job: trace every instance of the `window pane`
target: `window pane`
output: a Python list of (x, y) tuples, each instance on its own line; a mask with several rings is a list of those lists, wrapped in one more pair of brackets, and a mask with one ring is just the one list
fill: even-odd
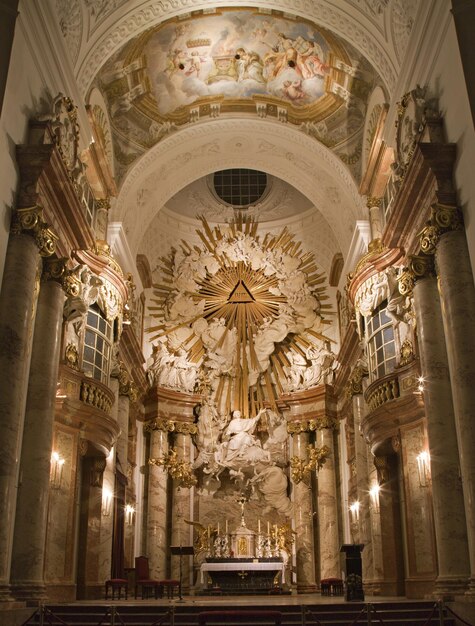
[(386, 344), (385, 349), (386, 358), (389, 358), (395, 356), (395, 346), (394, 342), (393, 342)]
[(391, 326), (390, 327), (386, 327), (383, 331), (383, 334), (385, 343), (392, 341), (393, 337), (393, 330)]

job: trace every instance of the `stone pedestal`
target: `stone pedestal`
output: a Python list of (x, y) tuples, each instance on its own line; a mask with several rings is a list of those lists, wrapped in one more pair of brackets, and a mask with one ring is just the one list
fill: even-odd
[(47, 517), (50, 482), (50, 470), (56, 390), (57, 386), (63, 304), (64, 298), (62, 287), (58, 282), (51, 280), (41, 282), (36, 315), (28, 390), (21, 458), (21, 481), (18, 491), (16, 517), (11, 574), (11, 582), (13, 593), (17, 599), (38, 600), (45, 597), (44, 573), (44, 553), (47, 525)]
[(414, 289), (414, 305), (417, 322), (427, 421), (427, 428), (431, 463), (432, 494), (438, 565), (438, 573), (435, 592), (438, 597), (449, 599), (466, 588), (470, 569), (468, 557), (468, 550), (463, 498), (462, 485), (459, 475), (459, 458), (449, 370), (444, 334), (442, 315), (436, 277), (428, 276), (416, 282)]

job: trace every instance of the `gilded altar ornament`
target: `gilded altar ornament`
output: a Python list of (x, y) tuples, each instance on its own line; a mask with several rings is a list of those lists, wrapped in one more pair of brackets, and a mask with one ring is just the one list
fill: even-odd
[(156, 465), (162, 467), (173, 479), (177, 480), (180, 487), (190, 488), (196, 485), (197, 479), (193, 472), (191, 464), (188, 462), (179, 460), (177, 451), (172, 447), (168, 452), (159, 459), (154, 458), (150, 458), (148, 462), (152, 465)]
[(296, 456), (290, 458), (291, 475), (293, 482), (297, 484), (303, 481), (308, 482), (308, 480), (312, 471), (318, 471), (324, 464), (330, 452), (329, 446), (324, 445), (319, 448), (308, 444), (307, 449), (308, 456), (306, 459)]

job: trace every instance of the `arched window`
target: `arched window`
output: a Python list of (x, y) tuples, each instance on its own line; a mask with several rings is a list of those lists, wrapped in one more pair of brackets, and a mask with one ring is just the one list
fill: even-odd
[(396, 357), (394, 333), (392, 322), (386, 311), (387, 301), (383, 301), (374, 311), (372, 316), (368, 319), (366, 328), (367, 338), (369, 370), (370, 381), (373, 381), (393, 371), (396, 365)]
[(84, 371), (88, 373), (95, 379), (107, 384), (109, 375), (109, 368), (111, 351), (113, 332), (112, 324), (106, 320), (104, 315), (98, 306), (94, 304), (89, 309), (87, 317), (82, 364)]

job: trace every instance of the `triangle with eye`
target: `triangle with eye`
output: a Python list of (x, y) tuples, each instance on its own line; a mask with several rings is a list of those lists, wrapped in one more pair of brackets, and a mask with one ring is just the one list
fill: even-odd
[(239, 304), (244, 304), (248, 303), (255, 302), (255, 299), (250, 291), (242, 280), (240, 279), (235, 286), (231, 292), (228, 298), (228, 303)]

